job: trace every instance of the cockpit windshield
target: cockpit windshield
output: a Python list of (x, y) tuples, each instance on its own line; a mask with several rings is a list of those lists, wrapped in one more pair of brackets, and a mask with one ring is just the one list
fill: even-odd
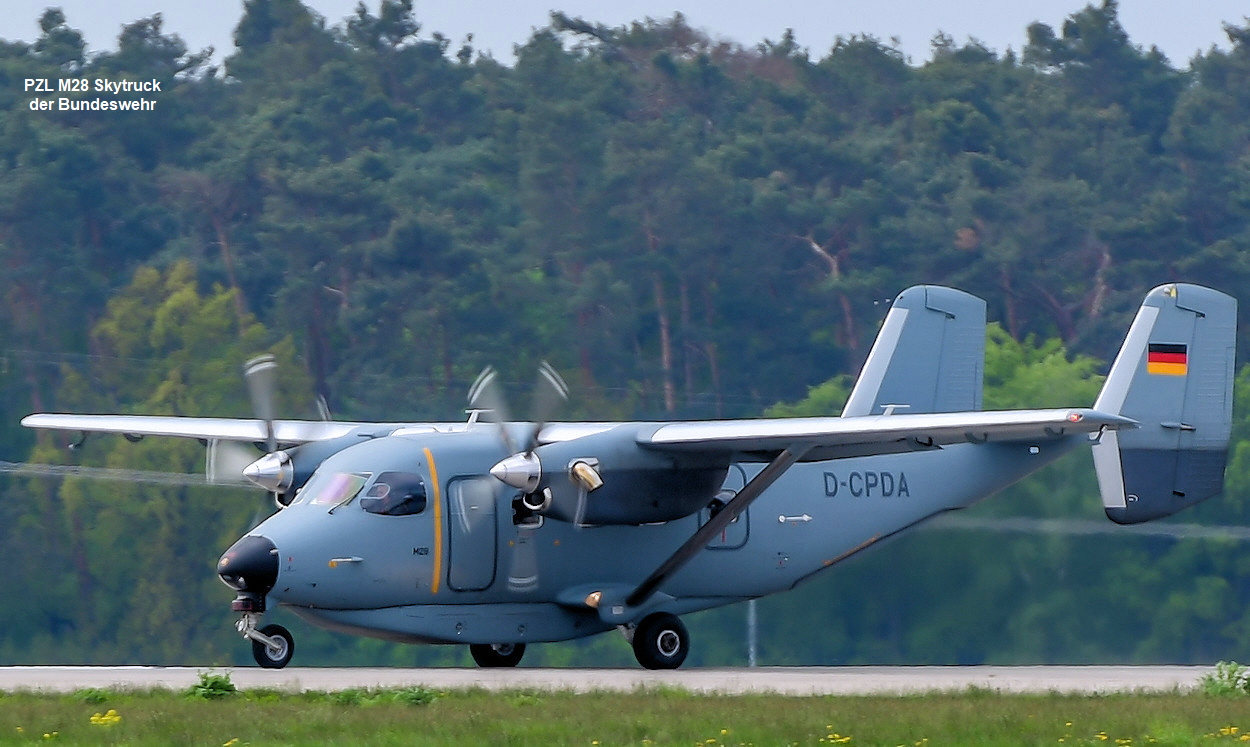
[(370, 473), (329, 473), (315, 475), (301, 491), (297, 503), (306, 503), (312, 505), (334, 507), (343, 505), (351, 501), (368, 481)]
[(423, 479), (416, 473), (396, 472), (382, 472), (360, 500), (361, 507), (367, 512), (381, 515), (398, 516), (417, 514), (425, 509), (427, 500), (426, 489)]

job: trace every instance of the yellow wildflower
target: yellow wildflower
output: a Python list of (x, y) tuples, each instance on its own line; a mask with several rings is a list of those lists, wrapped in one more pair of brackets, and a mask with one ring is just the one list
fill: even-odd
[(114, 709), (110, 709), (106, 713), (102, 714), (97, 712), (90, 717), (90, 722), (95, 725), (104, 726), (113, 726), (120, 722), (122, 717)]

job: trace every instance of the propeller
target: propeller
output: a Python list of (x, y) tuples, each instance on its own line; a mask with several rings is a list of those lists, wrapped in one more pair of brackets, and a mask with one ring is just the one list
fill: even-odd
[(254, 412), (257, 418), (265, 423), (266, 431), (266, 452), (274, 452), (277, 446), (274, 430), (274, 421), (276, 417), (276, 403), (277, 365), (272, 354), (264, 354), (248, 361), (244, 367), (244, 374), (248, 387)]
[[(510, 455), (491, 468), (490, 473), (503, 483), (521, 490), (525, 496), (521, 502), (528, 508), (535, 511), (543, 511), (548, 499), (537, 492), (542, 478), (542, 463), (536, 454), (539, 436), (548, 419), (560, 405), (567, 401), (569, 391), (566, 383), (549, 363), (542, 361), (531, 398), (532, 414), (524, 450), (517, 450), (504, 433), (505, 446)], [(572, 523), (581, 526), (585, 517), (588, 494), (603, 486), (603, 481), (596, 459), (579, 459), (568, 466), (568, 476), (577, 487), (577, 501)], [(491, 411), (503, 412), (503, 398), (497, 384), (497, 373), (489, 366), (471, 388), (470, 399), (486, 409), (489, 403)]]
[(514, 453), (516, 449), (506, 425), (509, 419), (506, 400), (500, 384), (498, 370), (488, 364), (481, 372), (469, 389), (468, 398), (469, 408), (478, 412), (480, 418), (497, 424), (500, 437), (508, 453)]
[[(568, 398), (568, 385), (548, 362), (543, 361), (539, 367), (530, 398), (530, 417), (521, 436), (522, 443), (518, 444), (513, 439), (518, 430), (510, 420), (506, 399), (497, 370), (492, 366), (485, 367), (470, 388), (468, 399), (470, 408), (479, 411), (480, 418), (497, 424), (500, 439), (508, 456), (501, 465), (513, 460), (524, 462), (525, 479), (500, 477), (498, 465), (490, 471), (500, 482), (500, 488), (506, 485), (528, 492), (535, 490), (542, 470), (533, 452), (538, 448), (541, 431), (551, 417)], [(518, 592), (528, 592), (538, 588), (540, 575), (536, 547), (533, 541), (534, 525), (523, 523), (516, 526), (516, 536), (509, 544), (511, 548), (507, 577), (508, 588)]]
[(562, 377), (547, 361), (541, 361), (530, 399), (531, 409), (526, 432), (521, 445), (515, 444), (507, 425), (510, 421), (505, 395), (501, 386), (497, 369), (488, 365), (479, 375), (469, 390), (469, 404), (472, 409), (480, 411), (484, 418), (499, 425), (500, 436), (508, 454), (522, 454), (528, 459), (532, 459), (541, 431), (550, 418), (568, 399), (569, 389)]
[[(265, 446), (267, 454), (274, 452), (277, 446), (274, 429), (277, 375), (277, 365), (273, 355), (265, 354), (250, 360), (242, 367), (255, 416), (265, 424)], [(207, 443), (205, 476), (210, 484), (253, 484), (242, 479), (244, 468), (256, 461), (258, 455), (254, 449), (240, 442), (213, 439)]]
[[(274, 455), (278, 447), (275, 432), (277, 379), (278, 367), (273, 354), (264, 354), (251, 359), (244, 364), (243, 371), (254, 413), (257, 419), (263, 422), (265, 433), (264, 448), (267, 455)], [(243, 479), (245, 469), (258, 461), (255, 449), (241, 442), (225, 440), (209, 440), (206, 453), (206, 477), (209, 484), (237, 484), (254, 485), (255, 481)], [(253, 526), (265, 518), (264, 509), (259, 507), (253, 518)], [(277, 506), (282, 507), (279, 494), (275, 491), (267, 491)]]
[(569, 399), (569, 390), (567, 384), (555, 369), (545, 360), (540, 363), (537, 377), (531, 397), (531, 407), (530, 422), (533, 430), (529, 435), (526, 452), (531, 455), (537, 446), (539, 434), (549, 419)]
[(206, 481), (212, 485), (230, 485), (255, 486), (243, 477), (243, 470), (257, 459), (255, 450), (239, 442), (211, 439), (207, 442), (205, 475)]
[(548, 362), (543, 361), (540, 365), (531, 399), (531, 416), (523, 450), (514, 448), (505, 437), (505, 445), (510, 456), (502, 460), (491, 469), (491, 474), (504, 483), (530, 494), (536, 490), (541, 477), (541, 465), (535, 454), (540, 433), (551, 415), (568, 399), (568, 387), (562, 378)]

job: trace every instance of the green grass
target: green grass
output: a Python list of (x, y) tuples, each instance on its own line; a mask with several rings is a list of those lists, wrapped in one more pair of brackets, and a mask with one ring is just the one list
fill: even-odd
[(1046, 695), (1002, 695), (979, 690), (905, 697), (791, 697), (766, 695), (706, 696), (672, 688), (619, 693), (574, 694), (566, 692), (461, 690), (441, 692), (419, 687), (390, 690), (352, 690), (330, 693), (287, 693), (270, 690), (232, 690), (221, 682), (203, 683), (186, 691), (113, 692), (94, 689), (70, 694), (0, 693), (0, 744), (135, 745), (539, 745), (936, 745), (1214, 745), (1239, 743), (1250, 730), (1250, 698), (1192, 693), (1092, 696)]

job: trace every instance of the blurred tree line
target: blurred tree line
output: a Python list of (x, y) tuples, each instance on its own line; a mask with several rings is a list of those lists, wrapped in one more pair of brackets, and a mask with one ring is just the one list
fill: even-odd
[[(320, 396), (338, 418), (458, 420), (468, 384), (488, 362), (522, 382), (545, 357), (565, 373), (574, 391), (567, 418), (696, 418), (782, 414), (835, 413), (895, 292), (917, 282), (953, 285), (988, 299), (990, 312), (986, 407), (1088, 404), (1145, 290), (1169, 279), (1203, 283), (1250, 298), (1250, 26), (1227, 25), (1229, 44), (1179, 65), (1125, 35), (1112, 0), (1077, 11), (1058, 29), (1034, 23), (1019, 54), (934, 38), (931, 59), (916, 65), (876, 38), (845, 37), (817, 56), (786, 33), (750, 48), (707, 38), (678, 15), (614, 28), (556, 13), (503, 64), (421, 26), (410, 0), (386, 0), (333, 24), (295, 0), (245, 0), (232, 51), (217, 65), (210, 51), (193, 51), (155, 15), (125, 26), (114, 50), (92, 53), (60, 10), (45, 11), (35, 43), (0, 42), (0, 457), (195, 473), (204, 459), (197, 445), (93, 439), (69, 456), (63, 440), (16, 426), (28, 411), (98, 411), (249, 416), (240, 363), (261, 350), (281, 359), (285, 416), (310, 417)], [(1237, 539), (1116, 533), (1010, 532), (954, 524), (908, 535), (788, 594), (759, 602), (762, 663), (1180, 661), (1244, 658), (1250, 638), (1250, 559)], [(248, 659), (213, 571), (217, 556), (260, 510), (254, 493), (198, 487), (12, 477), (0, 484), (0, 563), (12, 570), (0, 589), (0, 662), (226, 663)], [(1074, 455), (971, 515), (1095, 519), (1100, 515), (1088, 456)], [(161, 81), (153, 112), (30, 111), (27, 78)], [(302, 664), (467, 662), (462, 652), (340, 638), (298, 626)], [(744, 662), (742, 606), (692, 616), (693, 664)], [(1244, 525), (1250, 469), (1246, 408), (1241, 407), (1226, 496), (1179, 517), (1179, 521)], [(535, 648), (529, 663), (630, 663), (628, 646), (608, 635), (583, 643)]]

